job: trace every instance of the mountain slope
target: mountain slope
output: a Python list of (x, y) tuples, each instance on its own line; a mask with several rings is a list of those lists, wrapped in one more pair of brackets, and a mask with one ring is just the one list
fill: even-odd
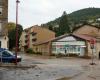
[(100, 17), (100, 8), (86, 8), (84, 9), (83, 9), (73, 12), (70, 14), (69, 13), (69, 17), (72, 21), (77, 22), (83, 20), (85, 20), (96, 19)]
[[(69, 14), (68, 13), (69, 22), (74, 22), (72, 23), (78, 24), (83, 21), (92, 20), (97, 20), (95, 19), (100, 18), (100, 8), (87, 8), (83, 9), (80, 10), (76, 11), (75, 11)], [(53, 26), (57, 24), (59, 24), (60, 18), (62, 17), (60, 17), (56, 19), (45, 24), (48, 26), (51, 25)]]

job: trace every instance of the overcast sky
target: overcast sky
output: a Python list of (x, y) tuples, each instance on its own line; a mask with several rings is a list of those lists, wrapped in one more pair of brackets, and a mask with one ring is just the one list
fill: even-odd
[[(39, 25), (43, 23), (45, 23), (49, 21), (54, 20), (56, 18), (60, 17), (62, 15), (63, 11), (66, 11), (68, 14), (72, 12), (83, 8), (94, 7), (100, 8), (100, 0), (20, 0), (19, 9), (19, 23), (23, 25), (24, 28), (30, 27), (30, 26), (38, 24)], [(15, 11), (16, 7), (15, 9), (16, 3), (15, 5), (16, 0), (9, 0), (9, 16), (8, 18), (10, 22), (15, 22)]]

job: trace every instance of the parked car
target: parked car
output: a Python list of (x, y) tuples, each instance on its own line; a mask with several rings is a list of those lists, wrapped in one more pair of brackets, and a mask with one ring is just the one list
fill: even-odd
[[(14, 55), (15, 54), (10, 51), (6, 49), (0, 48), (0, 62), (2, 62), (7, 63), (5, 62), (10, 63), (15, 63), (16, 61), (16, 56)], [(21, 56), (17, 56), (17, 62), (21, 62), (21, 58), (22, 60)]]

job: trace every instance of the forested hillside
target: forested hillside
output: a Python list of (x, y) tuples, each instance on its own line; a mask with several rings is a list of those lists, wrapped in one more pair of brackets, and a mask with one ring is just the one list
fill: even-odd
[[(100, 8), (86, 8), (84, 9), (80, 9), (82, 10), (75, 11), (69, 14), (66, 13), (67, 19), (67, 23), (65, 20), (65, 24), (66, 22), (72, 30), (76, 25), (80, 24), (89, 23), (90, 24), (98, 22), (96, 21), (99, 20), (98, 23), (100, 23)], [(57, 33), (59, 29), (57, 28), (61, 27), (58, 25), (63, 24), (61, 23), (60, 22), (62, 18), (62, 16), (58, 18), (57, 18), (54, 20), (42, 25), (42, 26), (46, 26), (46, 28), (50, 28), (48, 29), (55, 31)], [(63, 23), (64, 24), (64, 21)]]

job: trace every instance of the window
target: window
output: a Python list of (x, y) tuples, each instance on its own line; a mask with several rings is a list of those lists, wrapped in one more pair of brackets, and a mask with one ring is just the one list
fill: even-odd
[(0, 15), (2, 15), (2, 7), (0, 5)]
[(25, 40), (25, 43), (27, 43), (27, 40)]
[(2, 56), (5, 57), (10, 57), (12, 55), (10, 54), (6, 51), (4, 51), (3, 53), (2, 51)]
[(34, 36), (38, 33), (33, 32), (32, 31), (32, 36)]
[(28, 33), (28, 30), (25, 30), (26, 33)]
[(3, 0), (0, 0), (0, 6), (1, 6), (3, 2), (1, 1)]
[(25, 38), (29, 37), (27, 36), (29, 35), (25, 35)]
[(31, 40), (33, 41), (31, 42), (34, 42), (38, 39), (35, 38)]
[(56, 45), (52, 45), (52, 50), (55, 51), (56, 51)]

